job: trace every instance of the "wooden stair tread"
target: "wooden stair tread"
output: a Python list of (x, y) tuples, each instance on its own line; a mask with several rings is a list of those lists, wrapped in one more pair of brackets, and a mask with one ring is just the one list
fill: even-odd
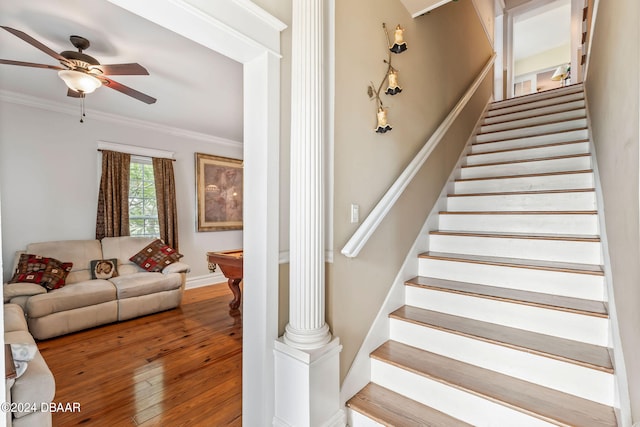
[(582, 154), (576, 154), (546, 157), (527, 159), (513, 160), (496, 162), (486, 163), (467, 165), (461, 165), (461, 168), (469, 168), (478, 167), (495, 166), (509, 164), (529, 163), (532, 162), (544, 161), (566, 159), (584, 157), (589, 157), (592, 155), (589, 153)]
[(458, 197), (481, 196), (490, 196), (513, 195), (520, 195), (543, 194), (572, 193), (576, 193), (595, 192), (595, 188), (584, 188), (582, 189), (565, 189), (543, 190), (518, 191), (500, 192), (469, 193), (452, 193), (447, 195), (447, 197)]
[(483, 180), (502, 179), (522, 178), (541, 177), (546, 176), (565, 175), (578, 174), (589, 173), (593, 173), (593, 169), (586, 169), (584, 170), (576, 170), (564, 171), (552, 172), (538, 173), (515, 175), (508, 175), (500, 176), (482, 177), (474, 178), (456, 179), (455, 182), (479, 181)]
[(614, 373), (608, 349), (604, 347), (500, 325), (437, 312), (409, 306), (404, 306), (392, 313), (390, 317), (400, 320), (456, 334), (526, 352), (554, 359), (609, 373)]
[(347, 402), (347, 406), (386, 426), (393, 427), (419, 427), (423, 426), (444, 427), (463, 427), (471, 425), (443, 413), (374, 383), (370, 383)]
[[(573, 107), (571, 108), (567, 108), (560, 110), (538, 114), (534, 114), (526, 116), (513, 119), (504, 120), (491, 123), (482, 123), (481, 125), (482, 127), (508, 123), (513, 122), (524, 120), (537, 119), (547, 117), (552, 117), (560, 114), (573, 112), (583, 110), (586, 108), (584, 107)], [(513, 128), (501, 129), (504, 130), (509, 130), (518, 129), (522, 126), (517, 126)], [(489, 116), (488, 118), (494, 118), (502, 116), (500, 115), (493, 116)], [(565, 102), (555, 105), (561, 105), (569, 102)], [(562, 120), (553, 122), (561, 122)], [(563, 119), (566, 120), (573, 120), (571, 119)], [(577, 118), (583, 118), (582, 116)]]
[(507, 288), (435, 278), (418, 276), (405, 282), (410, 286), (423, 287), (448, 292), (466, 294), (479, 297), (530, 305), (600, 317), (608, 317), (608, 311), (605, 302), (564, 296)]
[(497, 257), (462, 254), (458, 254), (434, 252), (427, 252), (419, 255), (420, 258), (427, 258), (444, 260), (501, 266), (506, 267), (521, 268), (583, 274), (603, 276), (604, 274), (601, 265), (584, 264), (560, 262)]
[(532, 215), (596, 215), (598, 211), (592, 210), (588, 210), (584, 211), (440, 211), (439, 214), (446, 215), (446, 214), (461, 215)]
[(436, 235), (459, 236), (478, 237), (501, 238), (521, 239), (542, 240), (556, 240), (569, 241), (592, 242), (600, 242), (599, 236), (591, 235), (580, 235), (570, 234), (564, 235), (545, 233), (536, 233), (494, 232), (480, 232), (458, 231), (446, 231), (434, 230), (429, 232), (429, 234)]
[[(559, 97), (571, 95), (583, 92), (584, 90), (580, 83), (574, 85), (551, 89), (546, 91), (523, 95), (498, 101), (492, 102), (488, 111), (493, 111), (505, 108), (508, 108), (519, 105), (523, 105), (544, 100), (550, 100)], [(556, 94), (550, 93), (554, 91), (558, 92)], [(550, 97), (549, 94), (556, 95)]]
[(579, 131), (584, 130), (588, 130), (588, 127), (577, 127), (579, 128), (570, 129), (559, 131), (553, 131), (537, 133), (533, 135), (529, 135), (516, 137), (512, 137), (500, 139), (496, 139), (488, 141), (474, 141), (472, 145), (489, 144), (487, 143), (503, 142), (511, 140), (516, 140), (520, 139), (531, 138), (540, 136), (557, 135), (561, 135), (564, 133)]
[(564, 119), (549, 122), (532, 124), (531, 125), (519, 126), (515, 128), (509, 129), (498, 130), (481, 132), (476, 133), (476, 136), (487, 135), (503, 132), (507, 132), (517, 130), (527, 129), (563, 123), (572, 121), (577, 120), (582, 120), (586, 119), (586, 112), (585, 116), (576, 118)]
[(545, 144), (537, 145), (522, 147), (513, 148), (498, 150), (484, 152), (474, 153), (468, 153), (467, 157), (479, 156), (480, 155), (493, 154), (510, 152), (526, 150), (542, 148), (547, 148), (561, 146), (566, 145), (581, 144), (589, 141), (585, 139), (581, 139), (583, 140), (578, 140), (563, 142)]
[(565, 426), (612, 427), (617, 425), (613, 408), (502, 374), (392, 341), (388, 341), (373, 352), (371, 357), (417, 374), (445, 384), (552, 423)]

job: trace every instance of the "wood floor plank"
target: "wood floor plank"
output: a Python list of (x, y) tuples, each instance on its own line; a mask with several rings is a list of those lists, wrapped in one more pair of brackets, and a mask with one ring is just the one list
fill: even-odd
[(370, 383), (347, 402), (347, 406), (388, 427), (463, 427), (471, 425), (410, 399), (374, 383)]
[(417, 374), (487, 399), (510, 408), (561, 426), (608, 427), (617, 426), (613, 408), (505, 375), (392, 341), (388, 341), (373, 352), (371, 357)]
[(413, 323), (491, 343), (553, 359), (562, 361), (613, 374), (613, 369), (608, 348), (523, 330), (487, 322), (479, 321), (410, 306), (404, 306), (390, 314), (391, 318)]
[(38, 346), (56, 380), (55, 402), (80, 402), (81, 412), (53, 413), (53, 426), (89, 425), (94, 426), (201, 426), (218, 425), (241, 426), (242, 398), (242, 311), (229, 312), (228, 301), (231, 294), (225, 283), (185, 291), (182, 307), (151, 315), (38, 342)]

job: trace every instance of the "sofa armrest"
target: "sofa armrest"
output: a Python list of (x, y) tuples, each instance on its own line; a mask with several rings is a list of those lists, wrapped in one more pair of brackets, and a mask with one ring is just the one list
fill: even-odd
[(163, 275), (164, 274), (175, 273), (186, 273), (190, 272), (190, 267), (188, 264), (180, 262), (176, 262), (169, 265), (162, 270)]
[(38, 284), (18, 282), (19, 283), (12, 283), (3, 285), (3, 293), (4, 303), (10, 302), (12, 298), (22, 296), (30, 296), (47, 293), (46, 289)]

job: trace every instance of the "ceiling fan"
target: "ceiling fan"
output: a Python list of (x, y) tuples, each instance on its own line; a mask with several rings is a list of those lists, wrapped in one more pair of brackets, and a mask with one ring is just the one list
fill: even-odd
[(81, 98), (103, 85), (148, 104), (156, 103), (156, 99), (150, 96), (115, 81), (106, 76), (117, 75), (149, 75), (148, 71), (144, 67), (137, 63), (111, 64), (101, 64), (94, 58), (82, 52), (90, 46), (89, 41), (81, 36), (71, 35), (69, 40), (79, 51), (65, 51), (58, 53), (32, 37), (21, 31), (5, 26), (0, 27), (59, 61), (60, 66), (10, 60), (0, 59), (0, 64), (13, 65), (58, 70), (58, 74), (68, 87), (68, 96)]

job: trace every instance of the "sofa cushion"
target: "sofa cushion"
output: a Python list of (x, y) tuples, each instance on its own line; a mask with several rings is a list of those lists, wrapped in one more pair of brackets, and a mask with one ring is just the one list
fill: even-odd
[(165, 274), (153, 272), (142, 272), (131, 275), (123, 276), (110, 279), (117, 289), (117, 296), (118, 300), (165, 291), (177, 289), (181, 288), (182, 280), (181, 275), (177, 273)]
[(36, 243), (29, 244), (26, 249), (26, 253), (32, 253), (47, 257), (52, 257), (67, 262), (72, 262), (73, 266), (66, 280), (67, 284), (82, 282), (90, 279), (90, 260), (103, 258), (100, 241), (96, 240), (68, 240), (64, 241), (56, 241)]
[(110, 259), (92, 260), (90, 263), (91, 279), (108, 279), (118, 276), (117, 262), (117, 258)]
[(56, 289), (65, 286), (65, 280), (73, 265), (71, 262), (63, 262), (51, 257), (44, 257), (37, 254), (21, 254), (18, 265), (12, 278), (9, 283), (15, 283), (22, 282), (39, 284), (49, 290)]
[[(20, 418), (32, 412), (38, 412), (41, 408), (41, 402), (52, 402), (55, 394), (55, 382), (54, 377), (47, 365), (39, 351), (29, 363), (26, 370), (22, 376), (15, 382), (11, 388), (11, 399), (13, 403), (23, 403), (16, 406), (24, 411), (13, 413), (14, 417)], [(38, 424), (28, 424), (32, 426)]]
[(45, 294), (35, 295), (29, 298), (26, 306), (28, 317), (33, 318), (39, 318), (54, 313), (80, 308), (105, 302), (116, 300), (116, 290), (113, 284), (107, 280), (96, 279), (72, 284)]
[(155, 237), (122, 236), (124, 237), (106, 237), (101, 240), (102, 244), (102, 249), (104, 258), (116, 258), (118, 261), (118, 271), (120, 276), (137, 273), (143, 271), (141, 268), (130, 260), (131, 257), (156, 239)]
[(31, 283), (13, 283), (9, 284), (5, 284), (3, 287), (3, 295), (5, 303), (9, 302), (13, 302), (14, 298), (22, 296), (30, 296), (38, 294), (42, 294), (48, 292), (45, 288), (37, 284)]
[(144, 269), (151, 272), (159, 272), (167, 266), (178, 261), (183, 255), (178, 254), (174, 249), (167, 245), (158, 238), (130, 258), (130, 260)]
[(5, 333), (9, 332), (18, 331), (27, 331), (28, 329), (27, 323), (22, 309), (19, 305), (13, 304), (6, 304), (3, 306), (4, 312), (4, 329)]

